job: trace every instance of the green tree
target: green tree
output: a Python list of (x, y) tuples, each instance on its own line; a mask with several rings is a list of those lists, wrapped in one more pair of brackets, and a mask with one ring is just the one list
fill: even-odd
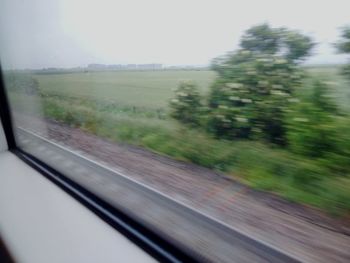
[(244, 50), (266, 54), (277, 54), (282, 56), (290, 61), (297, 62), (302, 60), (309, 55), (314, 45), (310, 37), (303, 35), (297, 31), (289, 30), (285, 28), (272, 28), (267, 24), (261, 24), (248, 29), (241, 39), (240, 47)]
[(293, 90), (301, 85), (303, 74), (297, 64), (310, 54), (313, 44), (310, 38), (295, 31), (291, 31), (284, 28), (271, 28), (266, 24), (262, 24), (246, 31), (240, 43), (241, 49), (214, 60), (211, 68), (218, 73), (218, 77), (212, 86), (209, 98), (209, 111), (208, 130), (220, 137), (230, 138), (239, 137), (262, 137), (272, 142), (280, 144), (285, 144), (285, 131), (284, 114), (289, 102), (293, 100)]
[(286, 58), (290, 61), (296, 62), (296, 63), (300, 62), (308, 56), (309, 56), (311, 51), (315, 44), (314, 44), (309, 36), (307, 36), (303, 35), (296, 31), (292, 31), (284, 29), (282, 29), (281, 32), (281, 40), (282, 38), (281, 44), (282, 48), (284, 46), (286, 50), (285, 55)]
[[(338, 52), (341, 53), (350, 54), (350, 26), (349, 26), (342, 28), (341, 39), (336, 45)], [(350, 62), (349, 60), (348, 64), (343, 67), (343, 73), (349, 80), (350, 78)]]
[(350, 54), (350, 26), (346, 26), (348, 27), (343, 27), (341, 35), (341, 39), (336, 45), (338, 49), (339, 52), (344, 53)]
[(246, 31), (241, 40), (240, 45), (242, 49), (256, 52), (273, 54), (277, 53), (279, 47), (280, 37), (279, 30), (273, 29), (267, 24), (263, 24), (252, 27)]

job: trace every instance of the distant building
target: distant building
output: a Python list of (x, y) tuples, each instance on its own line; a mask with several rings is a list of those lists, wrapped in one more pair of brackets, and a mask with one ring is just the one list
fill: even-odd
[(164, 65), (155, 63), (149, 64), (124, 64), (126, 65), (120, 64), (112, 64), (108, 65), (104, 64), (100, 64), (92, 63), (94, 64), (89, 64), (87, 67), (87, 69), (92, 70), (159, 70), (163, 68), (163, 66)]
[(162, 69), (162, 64), (139, 64), (138, 67), (138, 69), (147, 70), (157, 70)]
[(97, 69), (101, 70), (102, 69), (106, 69), (107, 67), (107, 65), (101, 64), (89, 64), (87, 68), (90, 69)]

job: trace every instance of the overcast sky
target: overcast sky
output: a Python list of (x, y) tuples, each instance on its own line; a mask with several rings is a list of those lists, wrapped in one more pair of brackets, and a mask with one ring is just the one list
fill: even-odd
[(308, 63), (342, 63), (346, 61), (346, 56), (336, 54), (332, 44), (339, 38), (339, 28), (350, 23), (350, 0), (244, 0), (240, 1), (230, 0), (127, 0), (123, 1), (113, 0), (0, 0), (0, 59), (4, 68), (74, 67), (86, 65), (90, 63), (120, 64), (133, 63), (161, 63), (167, 65), (207, 65), (211, 59), (237, 48), (241, 34), (252, 25), (267, 22), (276, 27), (283, 26), (300, 31), (311, 36), (318, 45)]

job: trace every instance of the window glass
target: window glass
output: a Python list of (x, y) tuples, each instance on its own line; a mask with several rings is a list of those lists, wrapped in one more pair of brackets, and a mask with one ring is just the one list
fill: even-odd
[(24, 150), (42, 160), (103, 199), (202, 259), (214, 262), (283, 262), (293, 259), (309, 262), (346, 262), (350, 257), (349, 219), (350, 205), (350, 39), (349, 1), (321, 1), (259, 1), (131, 0), (127, 1), (39, 0), (32, 1), (6, 0), (0, 3), (0, 56), (3, 76), (10, 103), (17, 143)]

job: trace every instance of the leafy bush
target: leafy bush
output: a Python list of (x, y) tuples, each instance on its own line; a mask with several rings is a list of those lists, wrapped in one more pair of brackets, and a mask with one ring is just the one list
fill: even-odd
[(175, 92), (176, 95), (174, 99), (171, 100), (170, 104), (171, 112), (171, 116), (176, 119), (185, 124), (188, 124), (193, 126), (198, 124), (200, 115), (201, 106), (201, 98), (198, 90), (196, 85), (192, 82), (181, 82)]
[(293, 93), (294, 89), (300, 86), (303, 75), (294, 64), (290, 63), (282, 57), (276, 55), (262, 54), (258, 54), (245, 50), (241, 50), (227, 59), (230, 60), (229, 67), (225, 65), (218, 72), (222, 72), (218, 80), (212, 85), (209, 97), (210, 116), (208, 124), (209, 130), (213, 131), (216, 135), (231, 139), (235, 137), (263, 137), (269, 141), (281, 144), (285, 142), (284, 112), (290, 101), (293, 101)]
[(335, 134), (332, 140), (334, 147), (332, 152), (329, 151), (326, 157), (320, 165), (323, 165), (329, 168), (335, 174), (343, 176), (350, 176), (350, 120), (349, 116), (337, 116), (334, 122), (334, 126)]
[(318, 157), (325, 156), (329, 152), (333, 152), (335, 147), (333, 138), (335, 137), (334, 123), (331, 116), (308, 102), (304, 102), (299, 104), (294, 111), (293, 117), (289, 123), (288, 132), (288, 138), (290, 147), (293, 152), (312, 157)]
[(315, 81), (313, 84), (313, 91), (311, 95), (299, 103), (292, 107), (289, 117), (288, 134), (288, 139), (291, 150), (296, 153), (312, 157), (323, 157), (337, 150), (336, 142), (335, 140), (337, 132), (337, 122), (336, 107), (332, 100), (329, 96), (327, 86), (319, 81)]

